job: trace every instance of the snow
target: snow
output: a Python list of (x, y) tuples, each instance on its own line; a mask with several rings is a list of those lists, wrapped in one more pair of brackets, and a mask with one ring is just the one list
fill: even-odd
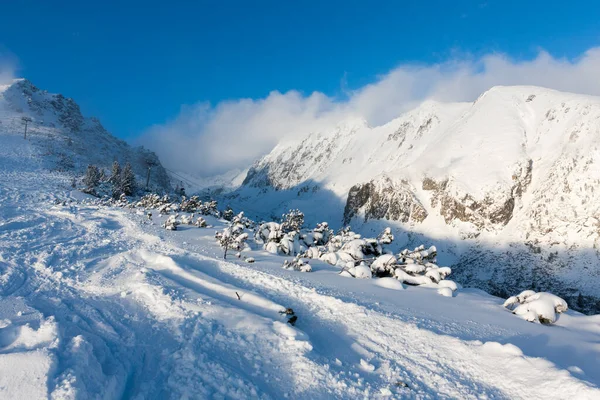
[[(475, 289), (457, 289), (430, 283), (424, 287), (404, 286), (395, 278), (343, 279), (337, 266), (311, 258), (311, 274), (280, 268), (285, 257), (271, 254), (255, 242), (244, 254), (256, 261), (250, 264), (238, 257), (222, 260), (223, 252), (214, 238), (214, 230), (221, 231), (230, 223), (210, 215), (204, 217), (213, 230), (182, 224), (173, 232), (162, 227), (169, 216), (155, 213), (150, 221), (145, 210), (88, 205), (70, 186), (70, 175), (45, 170), (34, 136), (26, 142), (18, 132), (0, 127), (0, 359), (0, 398), (22, 399), (45, 398), (239, 398), (278, 399), (379, 398), (565, 398), (594, 399), (600, 397), (600, 316), (587, 316), (566, 309), (552, 326), (532, 324), (515, 317), (503, 307), (504, 300)], [(281, 311), (291, 307), (298, 318), (293, 327)], [(438, 289), (450, 294), (451, 298), (438, 295)]]
[[(596, 272), (600, 257), (596, 250), (600, 244), (599, 222), (600, 192), (596, 189), (600, 181), (600, 98), (560, 92), (538, 86), (493, 87), (473, 103), (450, 104), (427, 102), (381, 126), (369, 126), (359, 119), (351, 119), (319, 132), (308, 132), (292, 141), (282, 142), (251, 167), (245, 183), (225, 199), (233, 205), (263, 219), (293, 207), (303, 210), (309, 224), (325, 219), (337, 230), (344, 219), (344, 210), (350, 189), (356, 185), (374, 182), (379, 199), (392, 180), (396, 188), (393, 192), (410, 200), (413, 204), (403, 204), (397, 209), (408, 210), (421, 205), (428, 215), (421, 223), (413, 219), (381, 223), (396, 228), (396, 243), (437, 243), (448, 260), (462, 265), (455, 278), (489, 290), (522, 291), (534, 271), (542, 270), (549, 276), (543, 290), (562, 290), (561, 297), (573, 296), (573, 287), (586, 296), (595, 296), (595, 300), (589, 302), (588, 313), (596, 310), (593, 305), (600, 297), (600, 275)], [(435, 190), (423, 188), (425, 177), (445, 184), (443, 194), (449, 199), (474, 208), (466, 210), (466, 217), (449, 214), (438, 198)], [(382, 225), (371, 219), (365, 223), (364, 208), (359, 210), (350, 223), (356, 231), (367, 235)], [(510, 220), (492, 222), (489, 216), (483, 216), (485, 209), (510, 214)], [(477, 250), (481, 257), (471, 257)], [(507, 266), (514, 258), (520, 261)]]

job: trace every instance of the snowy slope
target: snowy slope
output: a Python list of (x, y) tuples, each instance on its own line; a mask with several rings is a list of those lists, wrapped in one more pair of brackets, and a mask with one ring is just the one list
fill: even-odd
[[(600, 350), (596, 342), (600, 331), (600, 318), (567, 311), (554, 326), (531, 324), (506, 311), (501, 300), (478, 290), (464, 289), (454, 297), (442, 297), (433, 289), (410, 287), (398, 291), (379, 286), (382, 281), (342, 278), (336, 268), (315, 260), (311, 274), (281, 269), (283, 259), (256, 248), (249, 253), (257, 262), (249, 265), (237, 259), (224, 261), (213, 234), (225, 222), (207, 217), (215, 229), (185, 227), (173, 232), (159, 227), (164, 217), (148, 222), (143, 211), (83, 205), (75, 201), (85, 195), (70, 190), (70, 175), (46, 169), (39, 147), (17, 135), (0, 131), (0, 339), (0, 398), (22, 399), (123, 398), (353, 399), (366, 398), (429, 398), (594, 399), (600, 396)], [(288, 325), (279, 310), (291, 306), (299, 317), (295, 327)]]
[[(244, 183), (228, 201), (242, 209), (254, 210), (267, 203), (276, 215), (291, 207), (301, 208), (313, 222), (324, 219), (337, 224), (350, 223), (356, 229), (370, 229), (371, 222), (361, 228), (365, 221), (381, 218), (397, 221), (395, 225), (421, 240), (444, 240), (457, 256), (446, 261), (459, 265), (463, 282), (475, 282), (481, 287), (499, 294), (504, 288), (511, 291), (533, 285), (532, 270), (540, 271), (538, 284), (567, 296), (593, 295), (581, 309), (593, 310), (600, 295), (600, 259), (596, 249), (600, 246), (600, 192), (596, 189), (600, 181), (600, 98), (559, 92), (542, 88), (524, 87), (495, 87), (481, 95), (474, 103), (447, 104), (428, 102), (382, 126), (371, 127), (361, 120), (344, 121), (331, 131), (312, 133), (294, 143), (280, 144), (250, 169)], [(507, 251), (511, 255), (500, 260)]]
[(81, 175), (89, 163), (108, 170), (115, 159), (122, 164), (130, 162), (140, 182), (145, 182), (148, 165), (152, 165), (151, 186), (158, 191), (168, 191), (170, 187), (169, 177), (155, 154), (141, 147), (133, 148), (123, 141), (113, 136), (105, 130), (98, 119), (84, 117), (75, 101), (58, 94), (52, 94), (38, 88), (26, 79), (16, 79), (10, 84), (0, 86), (0, 132), (24, 134), (23, 118), (29, 118), (28, 131), (29, 140), (41, 149), (40, 154), (47, 168), (69, 172), (75, 175)]

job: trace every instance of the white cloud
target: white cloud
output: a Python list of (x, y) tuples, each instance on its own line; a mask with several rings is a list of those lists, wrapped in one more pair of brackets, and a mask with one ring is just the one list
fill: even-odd
[(372, 125), (383, 124), (427, 99), (443, 101), (473, 101), (484, 91), (496, 85), (532, 85), (585, 94), (600, 95), (600, 48), (592, 48), (575, 60), (558, 59), (541, 50), (533, 60), (515, 61), (502, 54), (492, 54), (476, 59), (453, 59), (440, 64), (426, 65), (408, 64), (399, 66), (366, 86), (349, 92), (345, 100), (337, 100), (317, 92), (306, 96), (296, 91), (284, 93), (272, 92), (264, 99), (244, 99), (223, 102), (214, 107), (204, 103), (183, 107), (179, 115), (171, 122), (150, 128), (141, 139), (142, 143), (157, 152), (167, 167), (206, 176), (237, 168), (244, 168), (269, 151), (282, 139), (291, 138), (328, 127), (345, 118), (351, 117), (363, 117)]
[(0, 85), (9, 83), (15, 78), (15, 74), (17, 67), (17, 60), (15, 56), (0, 45)]

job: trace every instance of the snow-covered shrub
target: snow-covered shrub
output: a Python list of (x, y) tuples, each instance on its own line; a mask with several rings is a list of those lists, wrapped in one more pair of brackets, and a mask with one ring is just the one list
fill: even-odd
[(340, 275), (350, 277), (362, 279), (371, 279), (372, 275), (371, 269), (363, 262), (356, 266), (352, 263), (343, 269), (340, 273)]
[(182, 215), (180, 220), (182, 225), (183, 224), (186, 225), (190, 225), (194, 224), (194, 215), (193, 213), (191, 214), (186, 214)]
[(315, 259), (319, 259), (321, 257), (322, 253), (319, 248), (320, 247), (308, 247), (304, 253), (302, 255), (303, 258)]
[(283, 268), (286, 269), (299, 271), (304, 272), (310, 272), (312, 271), (312, 267), (307, 263), (303, 261), (300, 257), (296, 257), (292, 260), (285, 260), (283, 264)]
[(227, 208), (222, 214), (222, 218), (226, 220), (227, 221), (232, 221), (234, 214), (233, 210), (229, 207), (227, 207)]
[(515, 296), (511, 296), (505, 301), (504, 306), (520, 317), (531, 322), (537, 322), (545, 324), (553, 324), (557, 319), (557, 313), (561, 313), (568, 310), (568, 305), (565, 300), (553, 294), (546, 292), (541, 292), (537, 293), (531, 290), (526, 290)]
[(217, 208), (218, 203), (214, 200), (210, 200), (212, 201), (202, 203), (198, 208), (198, 212), (202, 214), (203, 215), (211, 215), (220, 218), (221, 214)]
[(166, 220), (163, 225), (165, 229), (174, 231), (177, 230), (177, 226), (180, 225), (180, 221), (177, 220), (178, 215), (177, 214), (169, 216)]
[(299, 232), (304, 224), (304, 214), (300, 210), (294, 209), (288, 211), (288, 213), (283, 214), (281, 220), (281, 230), (285, 233), (293, 231)]
[(391, 254), (383, 254), (378, 257), (372, 262), (371, 267), (372, 272), (377, 276), (391, 276), (396, 268), (397, 260), (395, 256)]
[(255, 242), (264, 244), (264, 248), (268, 251), (267, 246), (270, 244), (274, 244), (276, 249), (278, 247), (277, 245), (280, 241), (283, 236), (283, 233), (281, 229), (281, 225), (275, 222), (267, 222), (259, 225), (259, 226), (255, 233)]
[(188, 199), (184, 195), (181, 200), (180, 207), (179, 207), (182, 212), (194, 213), (197, 212), (202, 204), (198, 196), (193, 196)]
[(280, 240), (278, 248), (280, 253), (286, 255), (297, 255), (302, 253), (307, 250), (303, 243), (301, 243), (299, 233), (296, 231), (291, 231), (284, 234)]
[(201, 217), (198, 217), (194, 224), (196, 226), (200, 228), (204, 228), (207, 227), (207, 223), (205, 219), (204, 218), (200, 216)]
[(243, 211), (232, 217), (232, 223), (236, 224), (240, 224), (244, 226), (247, 229), (253, 229), (255, 225), (254, 221), (246, 217), (245, 216)]
[(147, 194), (142, 197), (139, 201), (135, 203), (135, 207), (142, 208), (153, 209), (157, 209), (162, 206), (170, 204), (171, 202), (168, 195), (160, 196), (154, 193), (150, 193), (152, 194)]
[(351, 256), (354, 260), (359, 261), (365, 260), (367, 257), (372, 259), (382, 254), (382, 249), (376, 239), (366, 239), (355, 239), (345, 243), (341, 248), (339, 252), (341, 253), (345, 253)]
[(317, 223), (317, 226), (313, 229), (312, 234), (312, 241), (314, 245), (318, 246), (322, 246), (327, 244), (333, 235), (333, 231), (329, 227), (328, 222)]
[(377, 238), (379, 242), (383, 245), (387, 245), (392, 243), (394, 239), (394, 235), (393, 235), (390, 227), (386, 227), (382, 233)]
[(329, 252), (334, 252), (340, 250), (344, 244), (356, 239), (360, 239), (361, 235), (351, 231), (350, 227), (344, 227), (336, 234), (329, 240), (328, 244)]
[(224, 258), (226, 258), (227, 252), (230, 249), (238, 251), (241, 251), (247, 248), (248, 246), (246, 242), (249, 236), (248, 233), (244, 232), (244, 226), (241, 224), (232, 222), (228, 227), (224, 228), (222, 232), (216, 232), (215, 237), (218, 242), (220, 246), (224, 248)]

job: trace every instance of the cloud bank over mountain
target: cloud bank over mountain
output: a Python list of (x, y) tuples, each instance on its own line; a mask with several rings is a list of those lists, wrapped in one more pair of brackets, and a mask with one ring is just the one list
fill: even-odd
[(531, 85), (584, 94), (600, 95), (600, 81), (596, 73), (600, 68), (600, 47), (595, 47), (573, 60), (554, 57), (542, 50), (531, 60), (513, 60), (503, 54), (490, 54), (479, 58), (461, 57), (430, 65), (416, 64), (402, 64), (367, 85), (347, 92), (344, 98), (334, 98), (319, 92), (304, 94), (297, 91), (282, 93), (273, 90), (266, 98), (228, 100), (214, 106), (204, 103), (183, 106), (175, 118), (163, 125), (152, 126), (139, 138), (140, 142), (158, 153), (165, 164), (172, 169), (183, 170), (203, 176), (215, 175), (236, 168), (244, 168), (269, 151), (279, 142), (315, 131), (326, 129), (344, 119), (363, 118), (371, 125), (383, 124), (426, 100), (449, 102), (473, 101), (483, 92), (496, 85)]

